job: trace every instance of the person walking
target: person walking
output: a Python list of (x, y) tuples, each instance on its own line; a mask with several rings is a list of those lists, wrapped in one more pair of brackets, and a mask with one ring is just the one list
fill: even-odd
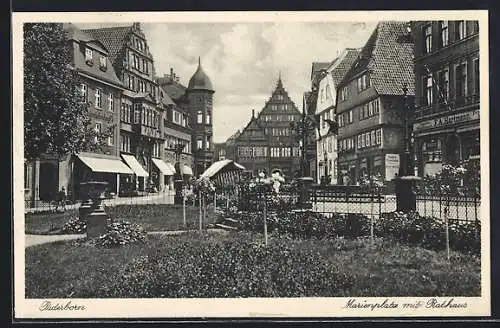
[(66, 211), (66, 193), (64, 185), (58, 193), (56, 201), (56, 206), (55, 211), (57, 212), (60, 205), (63, 211)]

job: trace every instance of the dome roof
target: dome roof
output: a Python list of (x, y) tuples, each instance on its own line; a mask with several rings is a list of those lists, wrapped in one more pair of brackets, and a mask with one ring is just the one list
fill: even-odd
[(189, 81), (188, 85), (188, 89), (193, 90), (203, 90), (214, 91), (212, 85), (212, 84), (207, 74), (206, 74), (201, 66), (201, 62), (199, 58), (199, 62), (198, 67), (196, 71)]

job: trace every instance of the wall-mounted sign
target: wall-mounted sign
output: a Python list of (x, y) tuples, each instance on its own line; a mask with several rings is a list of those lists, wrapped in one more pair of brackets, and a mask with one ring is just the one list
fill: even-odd
[(395, 178), (397, 173), (399, 172), (400, 162), (400, 158), (399, 154), (386, 154), (385, 157), (385, 179), (386, 181), (390, 181)]
[(414, 130), (421, 130), (433, 128), (437, 128), (446, 126), (455, 125), (460, 123), (472, 121), (479, 120), (480, 116), (479, 108), (471, 111), (455, 114), (440, 117), (420, 122), (414, 123)]

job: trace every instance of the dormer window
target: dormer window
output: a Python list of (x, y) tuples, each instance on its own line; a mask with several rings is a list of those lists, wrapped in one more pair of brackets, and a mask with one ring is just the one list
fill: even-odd
[(85, 60), (87, 64), (92, 64), (93, 60), (93, 54), (92, 49), (88, 48), (86, 48), (85, 51)]
[(107, 60), (105, 56), (100, 56), (100, 69), (104, 71), (107, 69)]

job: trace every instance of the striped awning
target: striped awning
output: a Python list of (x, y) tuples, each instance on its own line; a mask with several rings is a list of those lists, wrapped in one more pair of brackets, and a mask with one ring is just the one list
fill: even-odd
[(105, 158), (77, 155), (78, 158), (88, 167), (94, 172), (112, 173), (129, 174), (133, 174), (133, 171), (118, 158), (114, 159), (115, 158)]
[(149, 176), (148, 172), (146, 172), (142, 166), (137, 160), (134, 156), (122, 154), (121, 156), (128, 166), (131, 168), (135, 175), (142, 177), (147, 177)]
[(171, 169), (163, 160), (156, 158), (152, 158), (152, 160), (153, 162), (160, 171), (163, 174), (168, 176), (170, 175), (174, 175), (175, 171), (176, 170), (171, 170)]

